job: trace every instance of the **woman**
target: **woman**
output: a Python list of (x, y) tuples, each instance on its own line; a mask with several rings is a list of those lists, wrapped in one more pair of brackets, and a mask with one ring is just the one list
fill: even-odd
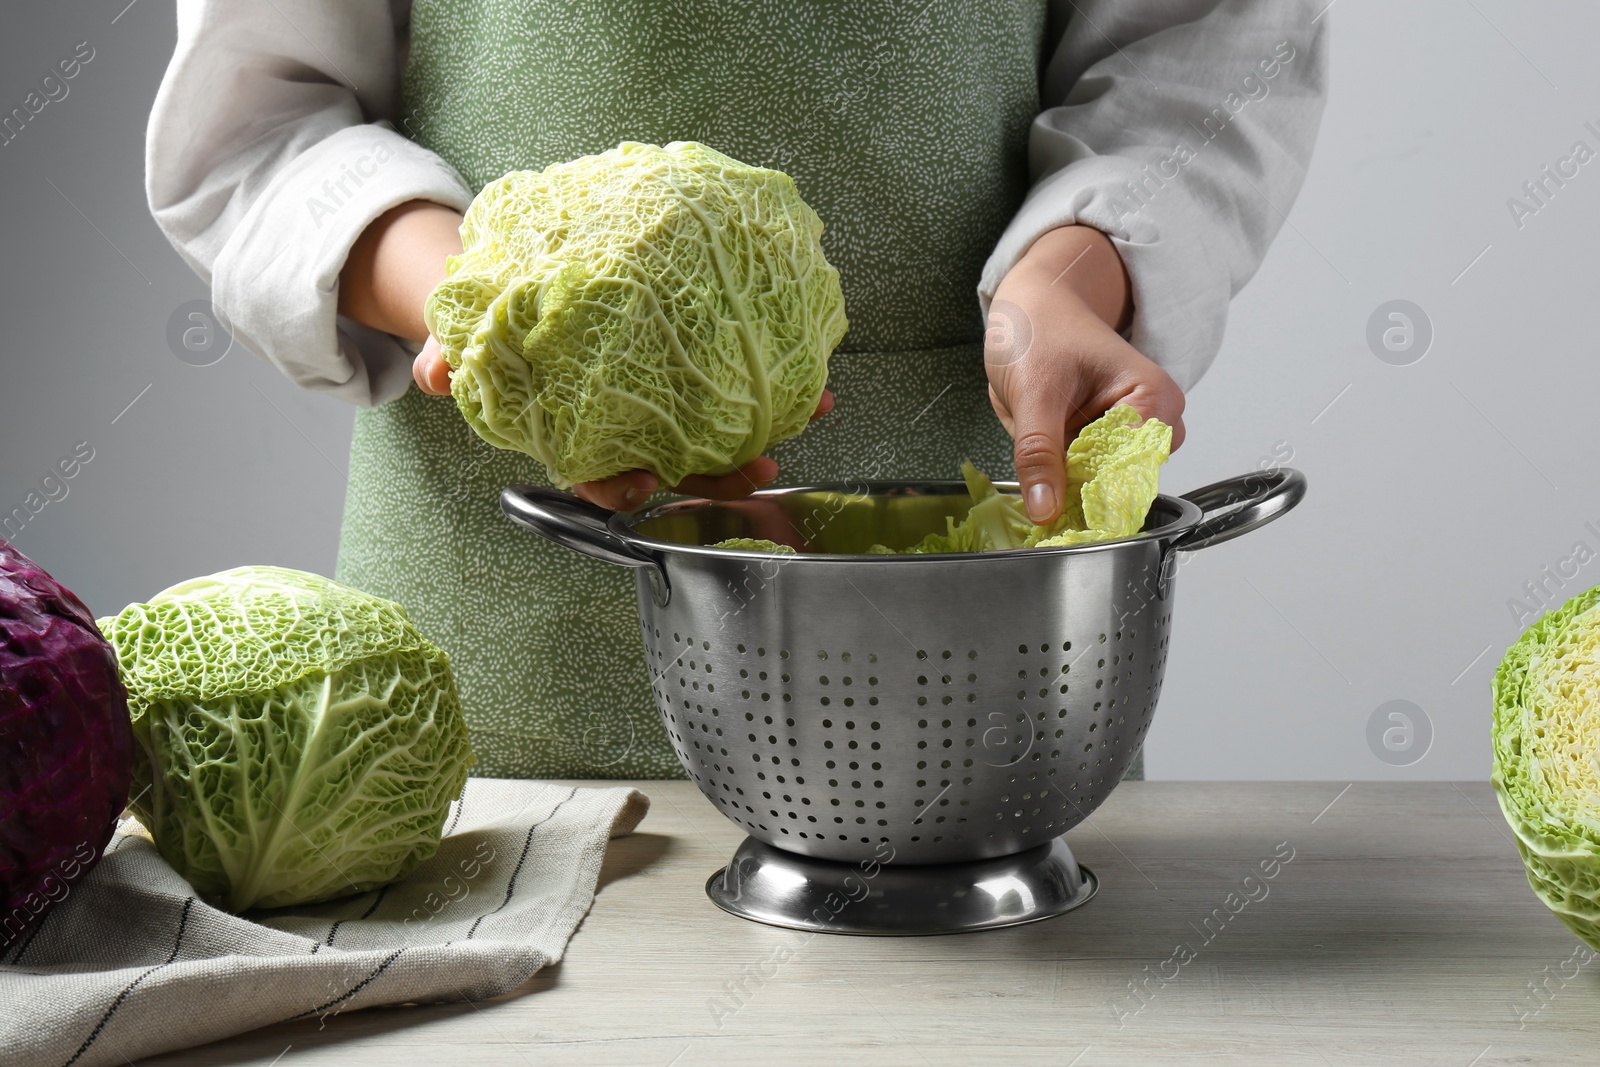
[[(678, 491), (731, 498), (768, 483), (951, 477), (965, 456), (996, 472), (1014, 461), (1031, 517), (1048, 522), (1062, 507), (1064, 440), (1119, 401), (1173, 425), (1181, 442), (1183, 396), (1217, 352), (1230, 298), (1252, 274), (1302, 180), (1321, 110), (1326, 50), (1316, 3), (1259, 0), (979, 0), (973, 3), (806, 0), (180, 0), (178, 50), (159, 93), (150, 126), (148, 190), (154, 216), (185, 259), (212, 284), (215, 304), (238, 338), (300, 384), (359, 403), (338, 572), (341, 580), (398, 601), (452, 657), (482, 774), (506, 776), (676, 776), (681, 772), (656, 717), (628, 574), (518, 532), (497, 511), (500, 487), (544, 478), (534, 460), (481, 443), (458, 415), (421, 307), (459, 245), (459, 217), (477, 189), (509, 170), (537, 168), (630, 141), (698, 140), (746, 162), (787, 170), (827, 224), (823, 247), (841, 273), (851, 328), (829, 368), (837, 409), (732, 476), (688, 479)], [(575, 491), (609, 508), (635, 508), (660, 487), (649, 472), (629, 472)]]

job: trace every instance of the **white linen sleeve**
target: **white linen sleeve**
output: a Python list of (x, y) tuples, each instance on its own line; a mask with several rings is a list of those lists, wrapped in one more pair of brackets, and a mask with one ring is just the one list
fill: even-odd
[(985, 310), (1002, 278), (1041, 234), (1057, 226), (1079, 223), (1111, 236), (1131, 277), (1135, 312), (1128, 340), (1189, 390), (1220, 349), (1229, 300), (1253, 275), (1301, 187), (1323, 108), (1327, 67), (1326, 0), (1050, 0), (1051, 32), (1059, 35), (1042, 81), (1042, 110), (1029, 132), (1031, 190), (984, 268), (978, 291)]
[(154, 218), (181, 256), (212, 286), (214, 307), (238, 342), (267, 359), (298, 385), (371, 406), (406, 392), (415, 345), (344, 318), (337, 313), (339, 275), (353, 242), (371, 221), (397, 204), (421, 198), (465, 210), (472, 194), (456, 170), (394, 129), (402, 39), (409, 4), (403, 0), (179, 0), (177, 49), (156, 96), (146, 142), (147, 195)]

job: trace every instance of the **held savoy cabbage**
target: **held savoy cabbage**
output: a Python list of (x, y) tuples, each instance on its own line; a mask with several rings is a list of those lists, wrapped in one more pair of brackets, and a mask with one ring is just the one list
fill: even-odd
[(827, 360), (847, 328), (838, 273), (825, 260), (819, 240), (824, 226), (785, 173), (744, 164), (692, 141), (655, 146), (627, 142), (615, 149), (535, 171), (512, 172), (486, 186), (471, 204), (462, 227), (464, 254), (450, 259), (449, 274), (427, 301), (426, 319), (452, 370), (452, 392), (465, 419), (486, 442), (540, 459), (559, 488), (642, 467), (672, 486), (690, 474), (725, 474), (805, 428), (827, 380)]
[(1494, 677), (1493, 783), (1502, 811), (1515, 834), (1532, 888), (1561, 921), (1592, 947), (1600, 948), (1600, 761), (1600, 586), (1575, 596), (1534, 623), (1507, 652)]
[(368, 890), (402, 877), (436, 850), (449, 803), (458, 796), (473, 761), (446, 654), (421, 636), (399, 606), (312, 574), (270, 567), (246, 567), (181, 583), (100, 623), (118, 655), (136, 736), (147, 758), (136, 762), (133, 806), (165, 859), (207, 899), (233, 911), (311, 902)]

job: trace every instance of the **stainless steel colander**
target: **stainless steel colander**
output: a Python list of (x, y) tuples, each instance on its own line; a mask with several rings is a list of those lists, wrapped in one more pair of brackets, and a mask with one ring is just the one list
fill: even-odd
[[(895, 866), (987, 862), (1048, 845), (1091, 813), (1119, 782), (1143, 742), (1159, 693), (1166, 659), (1177, 555), (1234, 538), (1283, 514), (1304, 496), (1304, 476), (1281, 468), (1221, 482), (1181, 497), (1158, 496), (1140, 536), (1103, 544), (971, 554), (906, 556), (863, 554), (872, 543), (903, 548), (965, 513), (969, 498), (963, 482), (875, 483), (767, 490), (738, 502), (682, 500), (632, 516), (611, 514), (555, 490), (518, 485), (505, 490), (501, 505), (513, 520), (578, 551), (637, 570), (641, 626), (659, 709), (683, 765), (705, 795), (752, 837), (787, 853), (857, 865), (890, 856)], [(758, 537), (798, 547), (794, 556), (706, 547), (732, 537)]]

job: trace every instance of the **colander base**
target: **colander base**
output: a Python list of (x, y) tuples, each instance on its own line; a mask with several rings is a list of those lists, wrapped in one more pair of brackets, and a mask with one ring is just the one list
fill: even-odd
[(1008, 856), (980, 861), (922, 865), (891, 864), (889, 854), (855, 863), (822, 860), (801, 856), (747, 837), (728, 865), (711, 876), (705, 888), (712, 901), (725, 911), (763, 924), (825, 933), (876, 936), (898, 936), (960, 933), (1011, 926), (1054, 917), (1086, 903), (1098, 890), (1098, 880), (1089, 869), (1078, 864), (1063, 838)]

